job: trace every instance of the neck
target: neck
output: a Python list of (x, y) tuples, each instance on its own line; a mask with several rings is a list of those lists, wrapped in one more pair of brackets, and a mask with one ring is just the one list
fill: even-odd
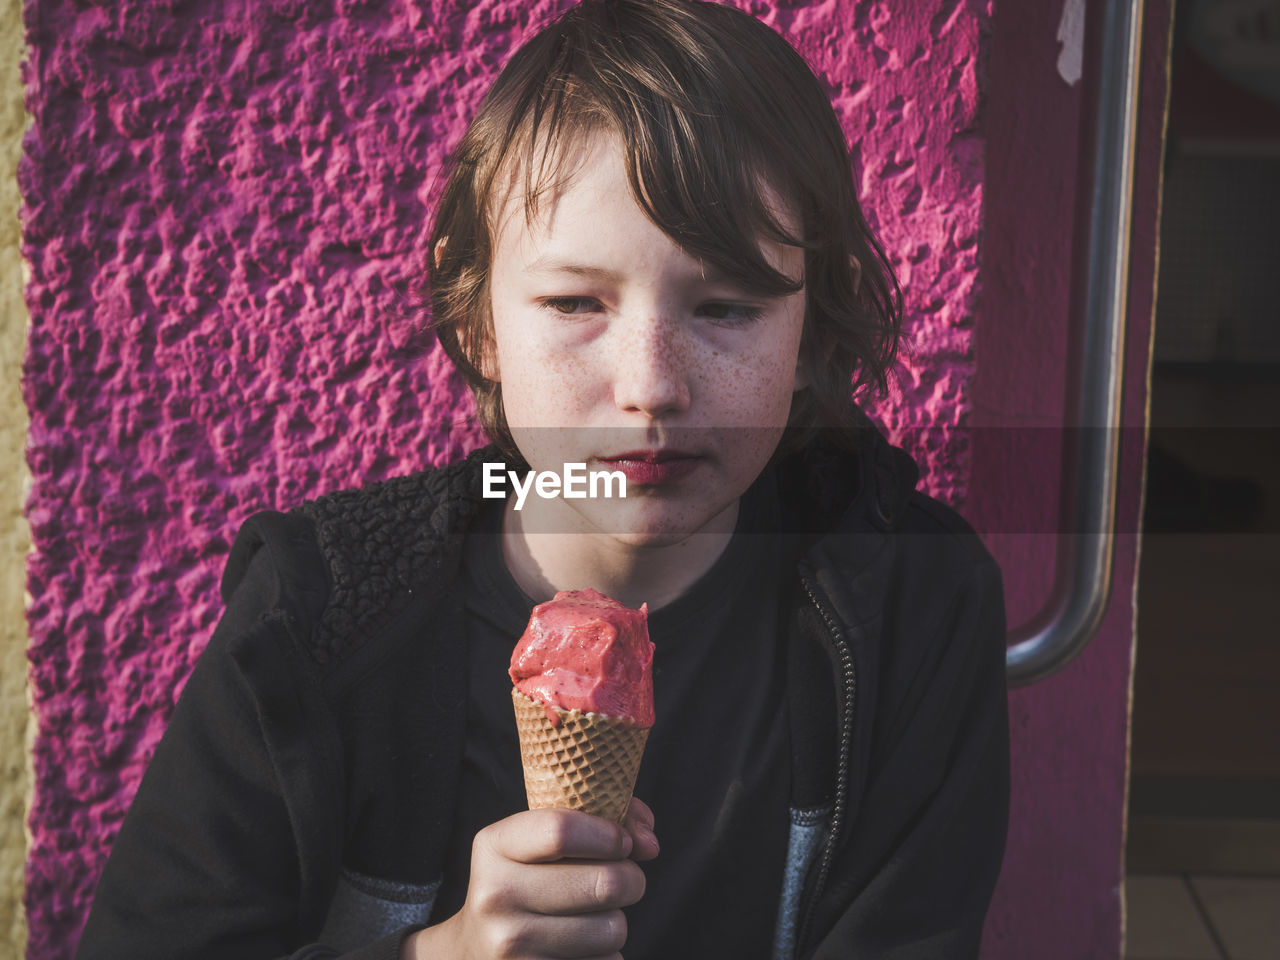
[[(565, 533), (565, 516), (558, 517), (554, 526), (529, 508), (517, 513), (510, 499), (505, 509), (502, 540), (504, 561), (518, 585), (537, 602), (549, 601), (556, 592), (591, 587), (633, 608), (647, 602), (651, 612), (677, 599), (713, 565), (726, 549), (736, 527), (738, 508), (736, 501), (695, 533), (677, 541), (638, 545), (588, 528)], [(540, 532), (548, 527), (559, 532)]]

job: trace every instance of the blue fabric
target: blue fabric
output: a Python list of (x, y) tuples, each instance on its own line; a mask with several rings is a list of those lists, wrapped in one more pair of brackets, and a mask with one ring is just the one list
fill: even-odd
[(791, 809), (789, 839), (772, 956), (774, 960), (790, 960), (794, 957), (799, 921), (799, 911), (805, 878), (829, 830), (831, 807), (814, 810)]
[(440, 885), (440, 881), (427, 885), (409, 884), (372, 877), (349, 870), (342, 870), (320, 940), (327, 945), (346, 951), (355, 949), (410, 925), (428, 923)]

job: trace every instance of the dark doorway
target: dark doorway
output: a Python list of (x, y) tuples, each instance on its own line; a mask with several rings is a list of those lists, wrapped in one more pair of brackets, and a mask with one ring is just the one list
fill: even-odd
[(1196, 0), (1178, 5), (1160, 243), (1146, 500), (1138, 592), (1127, 855), (1130, 957), (1232, 958), (1280, 955), (1280, 661), (1280, 3)]

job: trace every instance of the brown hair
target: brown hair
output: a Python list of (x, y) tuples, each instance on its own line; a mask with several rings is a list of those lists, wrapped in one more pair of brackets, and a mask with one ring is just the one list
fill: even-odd
[[(804, 248), (805, 318), (800, 357), (810, 384), (794, 398), (784, 448), (798, 449), (822, 429), (850, 427), (854, 392), (871, 385), (883, 392), (898, 347), (902, 294), (885, 255), (862, 215), (855, 191), (849, 150), (827, 94), (802, 57), (771, 28), (730, 6), (685, 0), (585, 0), (541, 30), (514, 54), (485, 97), (452, 158), (427, 249), (427, 276), (434, 327), (446, 352), (472, 388), (484, 428), (509, 455), (516, 452), (503, 412), (500, 384), (483, 376), (481, 358), (492, 340), (489, 293), (495, 187), (518, 170), (509, 160), (523, 159), (525, 214), (532, 221), (538, 198), (551, 187), (565, 157), (585, 134), (602, 128), (620, 136), (633, 196), (653, 222), (692, 256), (709, 261), (752, 294), (777, 297), (800, 287), (765, 261), (757, 242), (763, 237)], [(772, 216), (758, 187), (762, 179), (799, 214), (803, 237), (790, 237)]]

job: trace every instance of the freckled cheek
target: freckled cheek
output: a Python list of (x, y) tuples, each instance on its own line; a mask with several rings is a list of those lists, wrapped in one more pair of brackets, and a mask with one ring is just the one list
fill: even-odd
[(583, 359), (559, 350), (549, 350), (543, 342), (531, 341), (526, 343), (510, 343), (509, 349), (501, 352), (504, 406), (509, 424), (536, 427), (576, 427), (575, 418), (591, 408), (592, 379), (590, 366)]
[(731, 363), (722, 357), (701, 365), (695, 375), (695, 393), (717, 411), (716, 421), (723, 424), (747, 427), (776, 427), (785, 424), (790, 411), (794, 381), (794, 363), (782, 365), (777, 354), (756, 356)]

